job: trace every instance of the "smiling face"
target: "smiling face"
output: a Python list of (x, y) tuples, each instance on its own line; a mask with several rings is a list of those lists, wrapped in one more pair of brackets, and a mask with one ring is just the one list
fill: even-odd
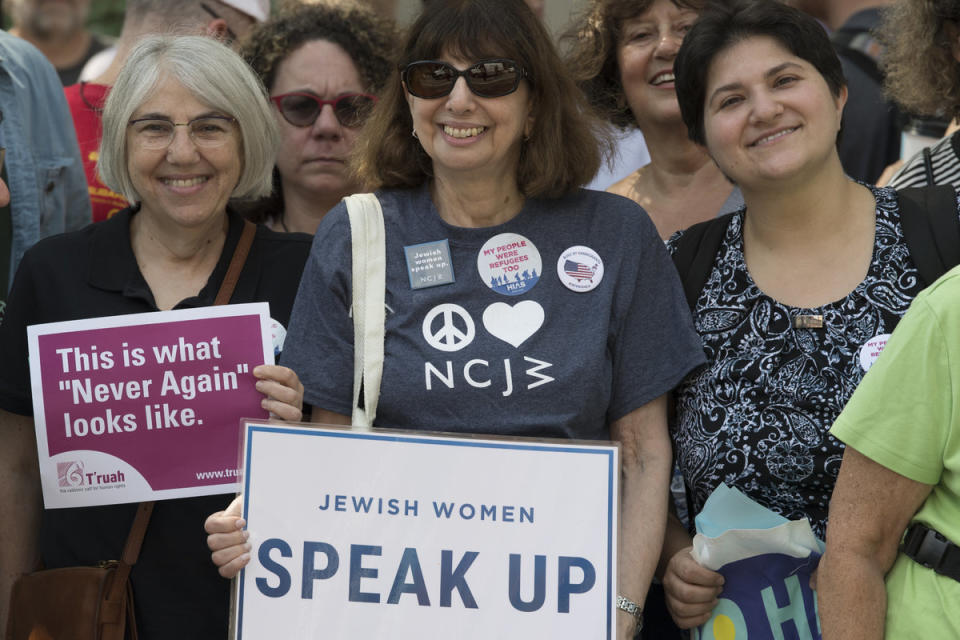
[(666, 121), (679, 123), (680, 117), (673, 80), (673, 63), (684, 36), (696, 19), (697, 13), (692, 10), (678, 7), (670, 0), (655, 0), (648, 10), (639, 16), (622, 22), (617, 50), (617, 59), (622, 87), (628, 104), (640, 128)]
[[(495, 180), (516, 179), (521, 147), (524, 139), (533, 130), (530, 91), (526, 80), (521, 80), (517, 89), (508, 95), (492, 98), (479, 97), (470, 90), (464, 77), (458, 77), (450, 95), (433, 99), (423, 99), (407, 94), (414, 130), (422, 147), (432, 161), (434, 176), (439, 179), (458, 179), (467, 173), (473, 177), (486, 176)], [(463, 70), (480, 61), (467, 61), (444, 54), (438, 59), (452, 65), (459, 70)]]
[[(359, 129), (342, 126), (335, 117), (332, 105), (324, 105), (313, 126), (297, 127), (286, 121), (274, 107), (281, 132), (281, 144), (277, 159), (277, 167), (280, 173), (284, 189), (294, 189), (324, 200), (337, 200), (357, 189), (348, 176), (346, 160), (356, 141)], [(294, 92), (309, 93), (328, 100), (350, 93), (365, 93), (358, 70), (349, 56), (340, 46), (325, 40), (314, 40), (304, 44), (288, 55), (279, 66), (270, 94), (274, 96)]]
[(707, 74), (704, 126), (707, 150), (723, 172), (745, 189), (789, 181), (803, 181), (814, 173), (839, 162), (836, 149), (836, 141), (847, 93), (845, 87), (834, 97), (822, 75), (807, 61), (794, 55), (776, 40), (766, 35), (744, 39), (716, 55)]
[[(217, 217), (225, 214), (227, 201), (239, 180), (243, 168), (241, 139), (237, 125), (230, 125), (230, 134), (223, 145), (215, 147), (198, 147), (189, 136), (188, 127), (177, 126), (169, 147), (158, 149), (144, 148), (131, 126), (127, 128), (126, 147), (127, 166), (131, 181), (142, 202), (141, 214), (152, 216), (157, 224), (196, 227), (208, 224)], [(175, 79), (163, 77), (152, 94), (134, 113), (131, 120), (149, 117), (169, 120), (175, 123), (185, 123), (202, 116), (223, 115), (201, 102)]]

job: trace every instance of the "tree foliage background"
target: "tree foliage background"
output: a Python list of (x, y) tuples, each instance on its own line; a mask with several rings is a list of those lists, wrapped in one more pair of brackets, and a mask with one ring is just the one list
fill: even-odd
[(88, 19), (89, 28), (96, 33), (115, 37), (119, 35), (123, 20), (125, 3), (125, 0), (94, 0), (91, 4)]

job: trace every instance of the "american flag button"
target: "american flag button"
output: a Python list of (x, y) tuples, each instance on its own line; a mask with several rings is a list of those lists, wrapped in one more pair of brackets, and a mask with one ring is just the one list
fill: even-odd
[(588, 292), (596, 288), (602, 280), (604, 269), (602, 260), (598, 254), (589, 247), (578, 245), (569, 248), (563, 252), (558, 259), (557, 268), (558, 275), (562, 283), (569, 289), (575, 292)]

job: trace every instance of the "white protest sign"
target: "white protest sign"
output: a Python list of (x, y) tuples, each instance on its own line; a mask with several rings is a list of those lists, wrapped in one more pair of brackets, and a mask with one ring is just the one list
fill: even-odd
[(250, 563), (238, 578), (234, 604), (234, 639), (291, 638), (498, 639), (567, 638), (608, 640), (614, 638), (619, 461), (615, 443), (578, 444), (484, 439), (247, 423), (245, 430), (243, 471), (244, 513), (252, 546)]
[(240, 423), (243, 418), (267, 418), (252, 370), (257, 364), (274, 363), (268, 303), (255, 303), (115, 316), (28, 326), (31, 379), (41, 481), (46, 508), (78, 507), (236, 492), (238, 479), (236, 465), (240, 444)]

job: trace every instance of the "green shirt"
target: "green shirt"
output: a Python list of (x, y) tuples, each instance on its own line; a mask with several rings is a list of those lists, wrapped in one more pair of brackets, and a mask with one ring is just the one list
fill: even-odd
[[(933, 485), (931, 492), (913, 519), (935, 529), (954, 542), (960, 544), (960, 328), (960, 268), (955, 268), (916, 297), (876, 363), (872, 366), (830, 431), (834, 436), (876, 462), (916, 482)], [(960, 638), (960, 582), (937, 574), (900, 553), (886, 579), (888, 602), (885, 638)]]

